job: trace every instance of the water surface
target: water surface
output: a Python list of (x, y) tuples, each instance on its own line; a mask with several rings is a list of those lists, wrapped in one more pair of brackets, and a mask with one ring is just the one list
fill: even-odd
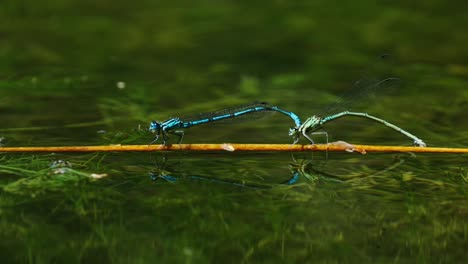
[[(251, 1), (245, 4), (226, 1), (198, 1), (119, 3), (103, 1), (63, 1), (50, 3), (7, 1), (0, 11), (0, 117), (0, 143), (5, 146), (46, 146), (117, 144), (147, 144), (153, 135), (136, 131), (139, 126), (146, 128), (151, 120), (160, 120), (186, 113), (197, 113), (255, 101), (267, 101), (294, 112), (304, 119), (319, 112), (351, 88), (356, 80), (371, 76), (395, 76), (404, 82), (395, 89), (376, 94), (349, 110), (368, 112), (394, 123), (423, 139), (429, 146), (466, 147), (468, 143), (466, 112), (468, 103), (467, 80), (468, 74), (464, 9), (435, 0), (418, 6), (404, 2), (381, 5), (366, 0), (351, 4), (302, 1)], [(0, 154), (0, 210), (1, 258), (6, 262), (87, 262), (146, 263), (155, 261), (181, 263), (231, 262), (235, 263), (384, 262), (461, 263), (467, 260), (467, 155), (340, 153), (319, 154), (261, 153), (226, 153), (182, 153), (4, 154)], [(287, 117), (276, 115), (272, 117), (245, 123), (195, 127), (186, 131), (184, 143), (291, 143), (288, 131), (293, 124)], [(411, 145), (411, 140), (375, 123), (350, 117), (325, 126), (331, 141), (342, 140), (352, 143), (395, 145)], [(375, 59), (383, 53), (392, 53), (392, 60), (381, 69)]]

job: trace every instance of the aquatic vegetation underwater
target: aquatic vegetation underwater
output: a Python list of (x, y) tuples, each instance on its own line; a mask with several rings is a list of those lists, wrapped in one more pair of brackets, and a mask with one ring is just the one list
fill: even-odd
[[(147, 144), (156, 138), (148, 129), (152, 120), (170, 120), (186, 113), (203, 113), (256, 101), (266, 102), (295, 114), (288, 117), (280, 113), (264, 119), (230, 125), (198, 125), (186, 130), (183, 143), (275, 143), (290, 144), (298, 134), (300, 144), (309, 143), (305, 135), (323, 125), (311, 138), (315, 143), (346, 142), (353, 144), (409, 146), (419, 139), (430, 147), (467, 147), (468, 58), (465, 9), (439, 0), (417, 4), (400, 1), (380, 3), (364, 0), (338, 4), (328, 1), (251, 1), (243, 3), (230, 1), (171, 1), (110, 2), (105, 0), (40, 2), (5, 0), (0, 9), (0, 147)], [(231, 151), (228, 144), (224, 152), (106, 153), (0, 153), (0, 258), (3, 263), (53, 263), (57, 262), (170, 263), (311, 263), (387, 262), (408, 263), (467, 263), (468, 170), (466, 154), (351, 153), (243, 153)], [(344, 111), (366, 113), (400, 127), (414, 136), (410, 139), (386, 126), (358, 116), (337, 117)], [(376, 57), (387, 52), (393, 54), (390, 64), (380, 62)], [(371, 86), (387, 78), (397, 85)], [(328, 117), (336, 121), (317, 123), (314, 117)], [(178, 139), (169, 134), (168, 144), (175, 143)]]

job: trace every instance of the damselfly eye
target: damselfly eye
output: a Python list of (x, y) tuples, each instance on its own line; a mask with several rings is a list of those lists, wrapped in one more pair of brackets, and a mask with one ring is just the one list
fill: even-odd
[(153, 133), (159, 130), (160, 128), (161, 127), (159, 122), (155, 121), (151, 121), (149, 128), (149, 131)]

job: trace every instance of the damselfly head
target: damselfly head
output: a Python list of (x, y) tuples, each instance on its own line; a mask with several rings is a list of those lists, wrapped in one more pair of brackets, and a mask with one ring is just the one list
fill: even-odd
[(290, 128), (289, 131), (289, 136), (293, 136), (297, 134), (298, 133), (298, 129), (296, 128)]
[(150, 125), (148, 130), (152, 133), (156, 133), (156, 132), (160, 131), (161, 127), (161, 123), (157, 121), (151, 121)]
[(298, 128), (297, 127), (295, 128), (290, 128), (289, 132), (289, 136), (293, 137), (293, 144), (296, 144), (299, 140), (300, 135), (299, 132)]

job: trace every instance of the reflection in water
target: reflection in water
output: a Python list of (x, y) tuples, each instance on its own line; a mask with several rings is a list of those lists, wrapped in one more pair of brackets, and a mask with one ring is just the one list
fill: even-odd
[[(353, 162), (353, 168), (349, 168), (345, 169), (346, 160), (328, 160), (328, 154), (324, 154), (326, 159), (322, 159), (316, 153), (304, 155), (291, 154), (291, 160), (288, 166), (291, 177), (286, 180), (270, 183), (261, 182), (235, 178), (218, 177), (211, 175), (194, 175), (191, 173), (185, 173), (181, 171), (181, 158), (174, 162), (169, 162), (167, 153), (158, 153), (154, 161), (154, 165), (149, 173), (150, 177), (153, 181), (162, 180), (173, 183), (187, 180), (196, 181), (206, 181), (231, 185), (245, 188), (264, 189), (268, 189), (280, 185), (292, 185), (304, 182), (311, 184), (317, 184), (324, 182), (344, 183), (354, 185), (361, 185), (367, 183), (373, 183), (380, 176), (384, 177), (385, 173), (395, 169), (401, 165), (409, 158), (415, 157), (413, 153), (401, 154), (395, 156), (390, 164), (383, 165), (383, 168), (376, 169), (364, 168), (355, 166), (362, 166), (361, 162)], [(345, 171), (340, 174), (335, 162), (342, 162), (339, 167)], [(305, 181), (300, 180), (305, 178)], [(260, 176), (259, 180), (262, 180)]]
[(155, 165), (149, 173), (150, 177), (153, 181), (160, 180), (164, 180), (173, 183), (185, 180), (200, 181), (207, 181), (211, 182), (231, 185), (245, 188), (260, 189), (267, 189), (272, 187), (271, 185), (251, 182), (236, 179), (226, 178), (219, 178), (206, 176), (192, 175), (184, 175), (177, 177), (173, 175), (181, 174), (182, 173), (177, 173), (175, 164), (180, 164), (180, 161), (177, 161), (177, 163), (171, 164), (168, 162), (167, 153), (162, 153), (161, 158), (155, 157)]
[[(325, 183), (340, 183), (345, 184), (353, 189), (368, 190), (372, 192), (379, 192), (375, 189), (383, 189), (388, 190), (400, 187), (398, 177), (399, 173), (394, 171), (399, 167), (405, 163), (409, 159), (415, 158), (414, 153), (401, 153), (403, 154), (394, 155), (392, 160), (383, 165), (380, 161), (378, 165), (372, 165), (373, 168), (368, 167), (362, 159), (358, 161), (353, 159), (345, 160), (334, 160), (324, 159), (325, 160), (314, 159), (313, 155), (298, 158), (293, 154), (289, 167), (292, 174), (297, 174), (305, 179), (309, 182), (316, 184)], [(296, 183), (300, 181), (299, 177), (292, 177), (290, 183)], [(393, 171), (392, 174), (388, 172)]]

